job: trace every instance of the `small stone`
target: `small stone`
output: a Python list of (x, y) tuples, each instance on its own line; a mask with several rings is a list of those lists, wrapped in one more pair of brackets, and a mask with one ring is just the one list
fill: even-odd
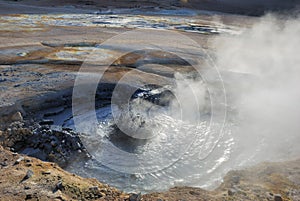
[(12, 115), (11, 120), (14, 121), (23, 121), (23, 118), (20, 112), (16, 112), (16, 113)]
[(19, 164), (20, 162), (24, 160), (24, 157), (21, 157), (17, 159), (14, 164), (15, 165)]
[(53, 120), (49, 119), (44, 119), (40, 122), (39, 123), (39, 124), (44, 126), (45, 125), (51, 125), (55, 122)]
[(129, 198), (129, 201), (141, 201), (141, 193), (137, 193), (139, 194), (131, 194)]
[(27, 194), (25, 200), (27, 200), (32, 199), (32, 195), (31, 194)]
[(93, 186), (89, 188), (89, 190), (94, 191), (98, 191), (99, 190), (98, 186)]
[(25, 52), (19, 52), (21, 53), (17, 53), (17, 55), (23, 57), (27, 55), (27, 53)]
[(53, 140), (52, 140), (50, 144), (51, 144), (52, 147), (56, 147), (57, 146), (57, 142)]
[(32, 177), (34, 174), (32, 170), (28, 170), (25, 176), (24, 177), (21, 182), (26, 180)]
[(280, 194), (275, 194), (274, 197), (274, 201), (283, 201), (283, 200)]
[(8, 80), (5, 78), (0, 78), (0, 82), (4, 82)]
[(232, 177), (232, 181), (234, 184), (238, 184), (240, 181), (240, 177), (238, 176), (234, 176)]
[(233, 196), (237, 191), (236, 190), (231, 188), (232, 189), (228, 189), (228, 194), (229, 196)]
[(199, 196), (199, 193), (195, 191), (189, 191), (190, 194), (195, 196)]
[(51, 174), (51, 171), (49, 170), (45, 171), (42, 171), (42, 175), (47, 175)]
[(63, 190), (63, 186), (62, 181), (59, 181), (56, 185), (56, 189), (61, 190)]
[(28, 190), (32, 188), (28, 187), (30, 186), (26, 186), (25, 185), (24, 190)]
[(8, 166), (7, 162), (1, 162), (0, 165), (4, 167)]

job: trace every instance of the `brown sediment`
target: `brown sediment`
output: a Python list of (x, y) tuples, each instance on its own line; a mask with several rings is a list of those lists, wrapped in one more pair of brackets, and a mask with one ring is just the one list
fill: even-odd
[(75, 200), (123, 200), (128, 197), (128, 195), (112, 187), (101, 183), (95, 179), (89, 179), (83, 178), (71, 173), (66, 172), (57, 165), (53, 163), (43, 162), (37, 159), (30, 157), (13, 153), (0, 146), (0, 176), (0, 199), (5, 200)]

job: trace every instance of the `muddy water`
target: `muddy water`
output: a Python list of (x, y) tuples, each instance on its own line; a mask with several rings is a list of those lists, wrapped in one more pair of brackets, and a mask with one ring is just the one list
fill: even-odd
[[(112, 112), (116, 106), (108, 106), (98, 109), (96, 113), (99, 123), (96, 131), (91, 129), (89, 134), (81, 136), (81, 138), (94, 158), (88, 161), (77, 161), (70, 165), (67, 169), (80, 175), (91, 177), (95, 177), (102, 181), (126, 191), (140, 191), (144, 192), (157, 191), (167, 189), (173, 186), (184, 185), (192, 186), (211, 187), (220, 182), (221, 176), (227, 172), (226, 163), (229, 159), (234, 149), (235, 141), (232, 135), (232, 124), (226, 124), (220, 138), (219, 130), (214, 130), (214, 126), (211, 124), (209, 115), (202, 115), (201, 121), (193, 122), (187, 122), (183, 121), (171, 111), (166, 108), (157, 108), (149, 114), (147, 109), (157, 106), (147, 102), (139, 101), (139, 105), (135, 105), (134, 117), (138, 116), (143, 119), (143, 125), (141, 129), (140, 125), (141, 121), (128, 117), (123, 119), (124, 123), (133, 133), (135, 129), (133, 124), (137, 124), (139, 129), (139, 134), (147, 132), (146, 136), (152, 135), (147, 139), (141, 139), (137, 137), (128, 136), (118, 128)], [(93, 115), (86, 113), (78, 118), (85, 122), (89, 122)], [(68, 119), (63, 126), (74, 128), (73, 119)], [(221, 124), (221, 122), (214, 122), (214, 124)]]

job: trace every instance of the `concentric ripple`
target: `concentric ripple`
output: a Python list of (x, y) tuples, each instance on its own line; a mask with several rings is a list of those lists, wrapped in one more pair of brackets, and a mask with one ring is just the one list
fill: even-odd
[[(154, 122), (159, 130), (153, 129), (158, 134), (151, 138), (143, 141), (132, 138), (121, 133), (114, 126), (112, 118), (111, 106), (97, 110), (97, 116), (99, 120), (98, 131), (98, 135), (89, 135), (83, 140), (90, 143), (86, 145), (89, 150), (93, 150), (93, 159), (86, 161), (84, 165), (77, 162), (68, 167), (70, 170), (84, 176), (95, 177), (101, 181), (106, 182), (123, 190), (128, 191), (140, 191), (145, 192), (157, 190), (167, 189), (172, 186), (177, 185), (209, 186), (214, 184), (215, 180), (219, 182), (220, 171), (216, 172), (215, 170), (229, 159), (234, 143), (231, 134), (229, 124), (224, 131), (223, 139), (219, 140), (219, 134), (215, 131), (210, 129), (209, 123), (205, 118), (197, 125), (179, 120), (170, 116), (165, 112), (158, 113), (148, 124), (152, 126)], [(88, 113), (81, 117), (86, 121), (90, 118)], [(128, 152), (133, 156), (128, 158)], [(125, 150), (123, 155), (120, 150)], [(217, 142), (218, 146), (214, 146)]]

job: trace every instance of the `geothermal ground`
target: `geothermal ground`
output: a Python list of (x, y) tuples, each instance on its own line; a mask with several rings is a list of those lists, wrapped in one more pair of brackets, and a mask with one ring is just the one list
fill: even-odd
[[(89, 1), (90, 5), (61, 5), (57, 1), (54, 7), (44, 2), (26, 4), (1, 0), (0, 33), (0, 190), (0, 200), (206, 200), (300, 200), (300, 150), (296, 142), (300, 141), (298, 121), (299, 112), (297, 108), (299, 93), (291, 87), (299, 83), (298, 68), (299, 60), (295, 54), (299, 49), (299, 19), (276, 18), (272, 15), (256, 17), (182, 8), (180, 3), (173, 3), (172, 9), (168, 6), (170, 2), (158, 6), (152, 1), (142, 6), (109, 6)], [(282, 69), (287, 62), (290, 70)], [(232, 12), (233, 7), (226, 7)]]

